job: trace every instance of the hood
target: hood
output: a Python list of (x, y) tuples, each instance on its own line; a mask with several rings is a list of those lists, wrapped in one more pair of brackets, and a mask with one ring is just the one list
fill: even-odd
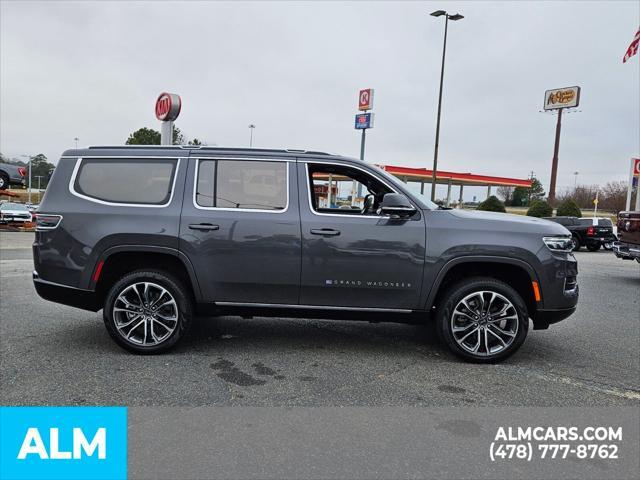
[(534, 217), (502, 213), (473, 210), (460, 210), (454, 209), (447, 212), (453, 216), (462, 220), (481, 222), (486, 223), (488, 228), (498, 231), (526, 232), (547, 235), (570, 235), (570, 233), (565, 227), (554, 222)]

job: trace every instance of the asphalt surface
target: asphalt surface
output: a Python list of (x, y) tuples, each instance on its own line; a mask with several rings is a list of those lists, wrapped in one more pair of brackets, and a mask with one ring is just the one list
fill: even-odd
[(532, 331), (518, 353), (500, 365), (473, 365), (459, 361), (440, 346), (431, 327), (384, 323), (228, 317), (198, 320), (189, 337), (169, 354), (154, 356), (132, 356), (115, 345), (104, 328), (101, 313), (91, 313), (47, 302), (38, 297), (31, 282), (32, 261), (30, 247), (33, 233), (0, 233), (0, 405), (85, 405), (186, 406), (222, 405), (283, 406), (640, 406), (640, 264), (615, 258), (611, 252), (577, 252), (581, 298), (577, 314), (545, 331)]

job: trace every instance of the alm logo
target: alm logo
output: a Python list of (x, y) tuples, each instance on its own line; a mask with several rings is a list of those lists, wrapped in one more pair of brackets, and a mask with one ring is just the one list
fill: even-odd
[(43, 461), (48, 459), (55, 460), (82, 459), (82, 450), (88, 456), (92, 456), (97, 449), (98, 460), (106, 460), (106, 429), (100, 426), (90, 443), (86, 438), (81, 428), (73, 428), (72, 441), (73, 447), (73, 451), (61, 451), (59, 445), (59, 428), (49, 428), (49, 440), (50, 452), (48, 453), (38, 428), (29, 427), (17, 457), (18, 460), (25, 460), (29, 454), (38, 455)]
[(123, 407), (0, 407), (0, 480), (49, 479), (84, 479), (89, 480), (126, 479), (127, 471), (127, 409)]

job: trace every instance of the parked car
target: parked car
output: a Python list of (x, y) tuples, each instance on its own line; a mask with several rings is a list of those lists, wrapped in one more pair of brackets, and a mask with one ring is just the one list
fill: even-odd
[(584, 245), (591, 252), (597, 251), (603, 246), (610, 251), (617, 238), (613, 231), (613, 225), (610, 219), (595, 217), (587, 217), (583, 218), (564, 216), (558, 217), (545, 217), (545, 219), (558, 223), (564, 226), (571, 232), (574, 244), (574, 250), (577, 251)]
[(0, 190), (4, 190), (8, 188), (12, 185), (21, 186), (25, 186), (25, 179), (26, 171), (25, 167), (8, 164), (4, 163), (0, 163)]
[(618, 258), (629, 259), (634, 259), (640, 263), (640, 211), (623, 211), (618, 214), (617, 221), (618, 232), (620, 241), (613, 243), (613, 249), (615, 254)]
[(17, 203), (11, 202), (5, 202), (0, 205), (0, 223), (10, 223), (12, 222), (21, 223), (32, 222), (32, 215), (24, 204)]
[[(524, 343), (531, 319), (534, 329), (544, 329), (574, 313), (578, 299), (577, 263), (571, 251), (571, 233), (563, 226), (537, 218), (497, 213), (442, 209), (381, 169), (359, 160), (312, 151), (171, 147), (95, 147), (64, 152), (38, 210), (34, 247), (34, 285), (44, 299), (94, 311), (102, 310), (107, 331), (120, 346), (134, 353), (154, 353), (169, 350), (185, 335), (196, 313), (207, 315), (235, 314), (283, 317), (364, 319), (369, 321), (420, 322), (436, 321), (439, 338), (457, 355), (473, 362), (494, 362), (510, 356)], [(361, 209), (342, 209), (322, 196), (362, 190), (366, 195)]]

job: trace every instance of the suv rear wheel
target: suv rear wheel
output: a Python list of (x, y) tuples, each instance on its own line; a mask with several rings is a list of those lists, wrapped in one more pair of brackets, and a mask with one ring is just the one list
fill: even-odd
[(153, 354), (169, 350), (185, 335), (191, 324), (193, 307), (189, 293), (182, 283), (165, 272), (141, 270), (129, 273), (113, 285), (106, 299), (103, 312), (104, 322), (111, 337), (122, 347), (132, 352), (142, 354)]
[(490, 278), (479, 277), (462, 281), (452, 286), (443, 299), (442, 307), (437, 312), (437, 329), (439, 337), (453, 353), (467, 360), (480, 363), (489, 363), (502, 360), (513, 354), (524, 343), (528, 330), (528, 315), (525, 303), (515, 290), (503, 282)]
[(581, 243), (579, 238), (577, 235), (573, 235), (572, 237), (573, 243), (573, 251), (579, 251), (581, 247)]
[(593, 252), (599, 251), (601, 247), (601, 243), (599, 242), (595, 243), (592, 243), (587, 245), (587, 247), (588, 251)]
[(8, 188), (9, 186), (9, 178), (7, 174), (3, 172), (0, 172), (0, 190), (4, 190)]

